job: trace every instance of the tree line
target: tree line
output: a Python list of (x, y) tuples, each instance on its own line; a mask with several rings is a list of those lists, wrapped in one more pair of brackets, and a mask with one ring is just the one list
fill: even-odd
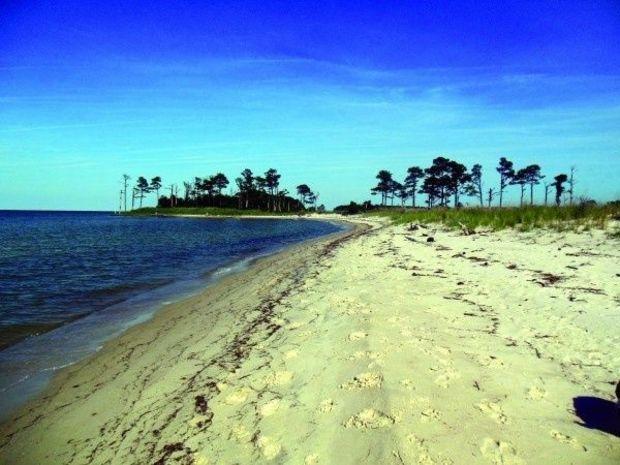
[[(157, 207), (220, 207), (245, 209), (257, 209), (275, 212), (295, 212), (308, 209), (313, 210), (324, 210), (323, 206), (317, 206), (319, 194), (314, 192), (307, 184), (301, 184), (296, 187), (296, 197), (293, 197), (287, 189), (282, 189), (280, 181), (281, 175), (276, 169), (270, 168), (262, 175), (256, 175), (249, 169), (244, 169), (235, 180), (236, 191), (230, 196), (224, 192), (231, 183), (226, 175), (220, 172), (204, 177), (195, 177), (193, 181), (183, 182), (183, 191), (180, 195), (178, 185), (174, 184), (164, 187), (160, 176), (153, 177), (150, 182), (143, 176), (137, 177), (135, 186), (129, 187), (130, 176), (125, 173), (122, 177), (121, 197), (119, 210), (127, 211), (128, 193), (131, 188), (131, 209), (142, 206), (143, 200), (150, 193), (155, 193)], [(159, 195), (161, 188), (168, 190), (169, 195)]]
[[(380, 206), (387, 206), (389, 201), (393, 206), (396, 198), (403, 207), (409, 198), (412, 207), (416, 207), (416, 194), (425, 195), (425, 204), (430, 208), (435, 207), (462, 206), (462, 196), (474, 197), (481, 207), (490, 207), (495, 199), (499, 200), (499, 207), (503, 207), (504, 193), (509, 186), (518, 186), (520, 195), (520, 206), (524, 205), (526, 192), (529, 188), (529, 204), (534, 205), (534, 189), (546, 176), (542, 174), (540, 165), (533, 164), (516, 170), (513, 162), (502, 156), (496, 169), (500, 177), (499, 187), (483, 188), (482, 173), (482, 165), (474, 164), (469, 170), (464, 164), (441, 156), (434, 159), (430, 167), (423, 169), (417, 166), (409, 167), (402, 183), (395, 180), (392, 173), (386, 170), (380, 170), (376, 176), (377, 185), (371, 189), (371, 194), (380, 196)], [(568, 194), (570, 204), (572, 204), (575, 181), (574, 176), (575, 168), (571, 167), (570, 175), (560, 173), (554, 177), (552, 182), (544, 184), (545, 189), (544, 204), (548, 205), (548, 195), (550, 190), (555, 190), (555, 204), (560, 206), (564, 194)]]
[(121, 180), (121, 186), (119, 202), (119, 211), (128, 211), (128, 195), (130, 194), (131, 205), (130, 209), (133, 210), (137, 204), (141, 209), (143, 201), (147, 196), (148, 193), (155, 192), (157, 200), (159, 197), (159, 191), (162, 187), (162, 180), (160, 176), (157, 176), (151, 179), (150, 183), (146, 178), (141, 176), (137, 178), (136, 186), (129, 186), (129, 182), (132, 178), (127, 174), (123, 174)]

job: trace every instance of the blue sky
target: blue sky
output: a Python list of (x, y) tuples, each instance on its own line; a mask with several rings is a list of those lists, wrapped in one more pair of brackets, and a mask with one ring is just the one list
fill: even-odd
[(604, 200), (620, 197), (620, 5), (617, 1), (333, 2), (175, 1), (86, 1), (10, 0), (0, 3), (0, 208), (51, 209), (115, 209), (121, 174), (161, 176), (167, 185), (222, 171), (232, 180), (246, 166), (260, 173), (273, 166), (281, 172), (285, 188), (306, 182), (328, 206), (367, 199), (377, 171), (385, 167), (401, 178), (409, 165), (426, 166), (438, 155), (484, 165), (486, 186), (498, 183), (494, 168), (500, 155), (512, 159), (517, 167), (539, 162), (548, 178), (577, 165), (578, 193)]

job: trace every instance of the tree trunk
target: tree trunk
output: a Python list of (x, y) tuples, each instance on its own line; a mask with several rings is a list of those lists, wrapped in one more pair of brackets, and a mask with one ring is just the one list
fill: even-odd
[(127, 210), (127, 181), (125, 181), (124, 184), (124, 207), (125, 213)]
[(575, 168), (571, 167), (570, 175), (569, 180), (568, 182), (570, 187), (569, 194), (569, 205), (573, 205), (573, 200), (574, 180), (574, 174)]

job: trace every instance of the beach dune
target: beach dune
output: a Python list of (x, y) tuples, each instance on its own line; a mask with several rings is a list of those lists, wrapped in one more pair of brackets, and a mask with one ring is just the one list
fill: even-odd
[(8, 464), (251, 464), (258, 463), (331, 464), (607, 464), (620, 462), (620, 443), (614, 430), (578, 415), (574, 401), (587, 396), (611, 404), (620, 369), (619, 293), (620, 254), (604, 233), (505, 232), (467, 235), (430, 228), (409, 229), (365, 218), (351, 231), (311, 242), (257, 262), (247, 271), (224, 279), (200, 295), (167, 307), (151, 321), (131, 329), (91, 358), (61, 372), (44, 394), (21, 409), (0, 431), (0, 462)]

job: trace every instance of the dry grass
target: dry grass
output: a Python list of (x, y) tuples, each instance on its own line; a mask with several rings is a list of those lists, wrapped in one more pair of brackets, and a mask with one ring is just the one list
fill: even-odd
[[(538, 228), (548, 228), (560, 231), (582, 231), (594, 228), (605, 229), (611, 219), (620, 219), (620, 205), (613, 203), (605, 205), (597, 205), (583, 204), (571, 206), (555, 207), (534, 206), (520, 207), (496, 208), (426, 209), (383, 209), (375, 211), (369, 214), (391, 218), (395, 224), (414, 223), (440, 223), (452, 228), (459, 229), (464, 227), (471, 230), (481, 229), (498, 230), (509, 228), (514, 228), (523, 231), (527, 231)], [(613, 231), (611, 235), (619, 236), (619, 231)]]

